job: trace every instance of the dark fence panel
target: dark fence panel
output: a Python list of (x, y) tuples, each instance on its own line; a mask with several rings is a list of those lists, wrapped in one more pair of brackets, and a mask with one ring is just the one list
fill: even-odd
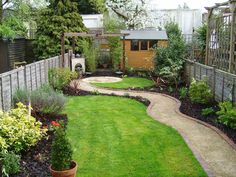
[(0, 73), (8, 71), (14, 69), (14, 64), (15, 62), (19, 62), (26, 61), (28, 64), (36, 60), (35, 56), (33, 52), (34, 51), (33, 46), (33, 40), (23, 39), (25, 38), (19, 38), (21, 39), (7, 40), (0, 40)]

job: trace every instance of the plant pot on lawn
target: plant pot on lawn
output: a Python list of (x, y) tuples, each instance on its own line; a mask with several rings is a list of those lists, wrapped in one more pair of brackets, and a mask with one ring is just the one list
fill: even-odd
[(49, 168), (52, 176), (55, 177), (74, 177), (76, 176), (77, 168), (77, 164), (76, 162), (72, 160), (72, 149), (71, 145), (68, 140), (66, 136), (65, 127), (63, 124), (56, 123), (54, 122), (55, 123), (51, 126), (54, 126), (55, 136), (55, 138), (52, 145), (51, 160), (51, 164)]

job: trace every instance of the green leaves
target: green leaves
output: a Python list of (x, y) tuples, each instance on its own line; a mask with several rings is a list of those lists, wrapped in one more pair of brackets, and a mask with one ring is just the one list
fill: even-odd
[(170, 83), (170, 84), (174, 83), (177, 86), (180, 80), (180, 77), (184, 62), (185, 48), (185, 46), (183, 38), (180, 30), (177, 24), (173, 23), (170, 23), (165, 26), (168, 36), (168, 46), (166, 47), (158, 47), (156, 52), (155, 65), (155, 72), (159, 75), (167, 79)]
[[(61, 54), (60, 53), (60, 49), (61, 35), (65, 32), (81, 32), (86, 31), (82, 18), (78, 12), (77, 7), (78, 3), (71, 0), (50, 0), (49, 5), (46, 9), (42, 10), (37, 21), (37, 29), (35, 45), (36, 47), (35, 52), (39, 59), (42, 59)], [(68, 38), (65, 46), (66, 50), (70, 48), (71, 44), (71, 39)]]
[(18, 153), (22, 150), (34, 145), (38, 141), (44, 136), (46, 131), (45, 129), (41, 129), (41, 122), (36, 121), (36, 119), (28, 114), (28, 111), (26, 106), (21, 103), (17, 103), (17, 108), (13, 109), (12, 109), (8, 112), (0, 112), (0, 142), (1, 146), (0, 148), (0, 152), (4, 152), (11, 151), (17, 153)]
[(219, 102), (220, 111), (217, 112), (218, 117), (219, 115), (218, 120), (219, 122), (224, 124), (229, 127), (233, 129), (236, 129), (236, 109), (235, 105), (234, 105), (230, 102), (221, 102), (220, 104)]
[(196, 81), (194, 78), (193, 81), (191, 83), (189, 91), (190, 100), (194, 103), (206, 104), (213, 99), (213, 94), (211, 90), (206, 81), (202, 80), (200, 81)]
[(66, 133), (64, 128), (63, 125), (60, 125), (60, 126), (56, 128), (55, 134), (55, 138), (52, 145), (51, 160), (52, 167), (54, 170), (61, 171), (65, 170), (70, 169), (70, 167), (72, 159), (72, 148), (70, 143), (66, 136)]

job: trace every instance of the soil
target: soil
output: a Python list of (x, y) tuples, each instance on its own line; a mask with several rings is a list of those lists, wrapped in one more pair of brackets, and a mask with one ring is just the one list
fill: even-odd
[[(14, 175), (11, 175), (11, 177), (49, 177), (50, 175), (49, 169), (50, 161), (50, 157), (51, 147), (54, 136), (53, 132), (48, 130), (47, 137), (37, 143), (34, 147), (32, 147), (28, 150), (21, 153), (21, 157), (20, 166), (21, 169), (19, 173)], [(44, 127), (49, 125), (51, 121), (63, 121), (66, 125), (67, 123), (67, 119), (66, 115), (55, 115), (45, 114), (33, 113), (33, 116), (38, 120), (42, 122)]]

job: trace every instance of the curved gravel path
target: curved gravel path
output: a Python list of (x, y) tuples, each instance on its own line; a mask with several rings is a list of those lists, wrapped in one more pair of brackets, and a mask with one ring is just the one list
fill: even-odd
[(151, 103), (148, 108), (147, 112), (150, 116), (159, 121), (176, 129), (180, 133), (199, 161), (209, 176), (226, 177), (236, 177), (236, 150), (215, 131), (214, 130), (195, 121), (180, 113), (177, 108), (179, 108), (179, 103), (176, 99), (162, 94), (146, 92), (137, 91), (121, 90), (111, 90), (102, 88), (98, 88), (87, 83), (79, 80), (80, 84), (80, 89), (88, 91), (97, 91), (101, 93), (110, 94), (123, 95), (128, 93), (131, 96), (140, 96), (149, 99)]

